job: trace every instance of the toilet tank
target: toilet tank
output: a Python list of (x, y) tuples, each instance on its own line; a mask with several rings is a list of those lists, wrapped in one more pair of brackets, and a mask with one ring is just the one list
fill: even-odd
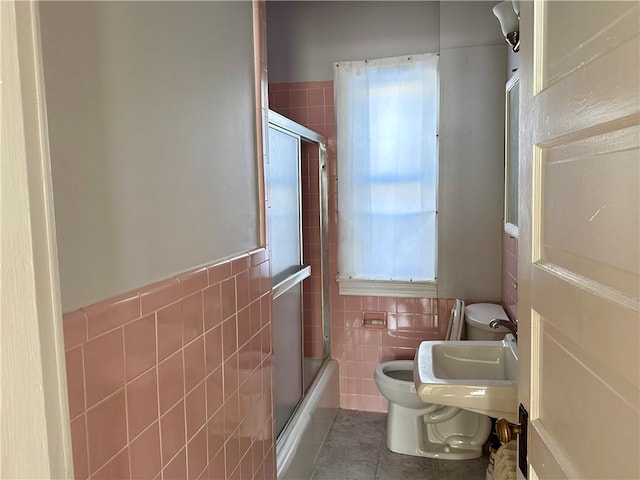
[(479, 303), (466, 306), (465, 311), (465, 318), (466, 340), (502, 340), (509, 331), (506, 327), (500, 327), (496, 329), (489, 327), (490, 321), (494, 319), (501, 319), (510, 320), (501, 305), (486, 303)]

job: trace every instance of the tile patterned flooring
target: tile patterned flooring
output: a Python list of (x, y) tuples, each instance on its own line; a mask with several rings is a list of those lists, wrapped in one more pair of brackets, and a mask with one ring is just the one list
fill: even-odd
[(386, 414), (346, 410), (339, 410), (331, 430), (316, 461), (313, 480), (484, 480), (488, 460), (486, 455), (477, 459), (461, 461), (441, 460), (395, 454), (386, 448)]

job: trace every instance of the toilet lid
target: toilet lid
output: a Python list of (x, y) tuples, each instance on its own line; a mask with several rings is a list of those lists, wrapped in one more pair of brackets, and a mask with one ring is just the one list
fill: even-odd
[(479, 303), (466, 306), (465, 311), (465, 319), (466, 323), (477, 328), (484, 330), (496, 332), (510, 332), (507, 328), (502, 326), (496, 329), (492, 329), (489, 325), (490, 321), (494, 319), (500, 319), (509, 320), (509, 318), (501, 305), (485, 303)]

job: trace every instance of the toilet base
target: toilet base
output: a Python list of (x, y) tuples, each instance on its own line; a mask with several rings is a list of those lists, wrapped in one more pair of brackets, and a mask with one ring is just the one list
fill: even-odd
[(429, 424), (425, 422), (425, 415), (432, 415), (442, 408), (449, 408), (438, 405), (429, 405), (424, 409), (412, 409), (390, 402), (387, 418), (387, 435), (386, 442), (388, 449), (394, 452), (407, 455), (454, 460), (465, 460), (481, 457), (483, 453), (483, 446), (489, 435), (491, 428), (491, 422), (489, 417), (465, 410), (461, 410), (451, 418), (442, 422)]

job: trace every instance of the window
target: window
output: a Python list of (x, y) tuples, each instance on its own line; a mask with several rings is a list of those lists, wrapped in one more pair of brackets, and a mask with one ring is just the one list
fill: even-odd
[(401, 296), (436, 296), (437, 180), (438, 57), (435, 53), (359, 62), (342, 62), (335, 65), (336, 110), (338, 134), (338, 216), (339, 225), (338, 268), (341, 294), (355, 294)]

